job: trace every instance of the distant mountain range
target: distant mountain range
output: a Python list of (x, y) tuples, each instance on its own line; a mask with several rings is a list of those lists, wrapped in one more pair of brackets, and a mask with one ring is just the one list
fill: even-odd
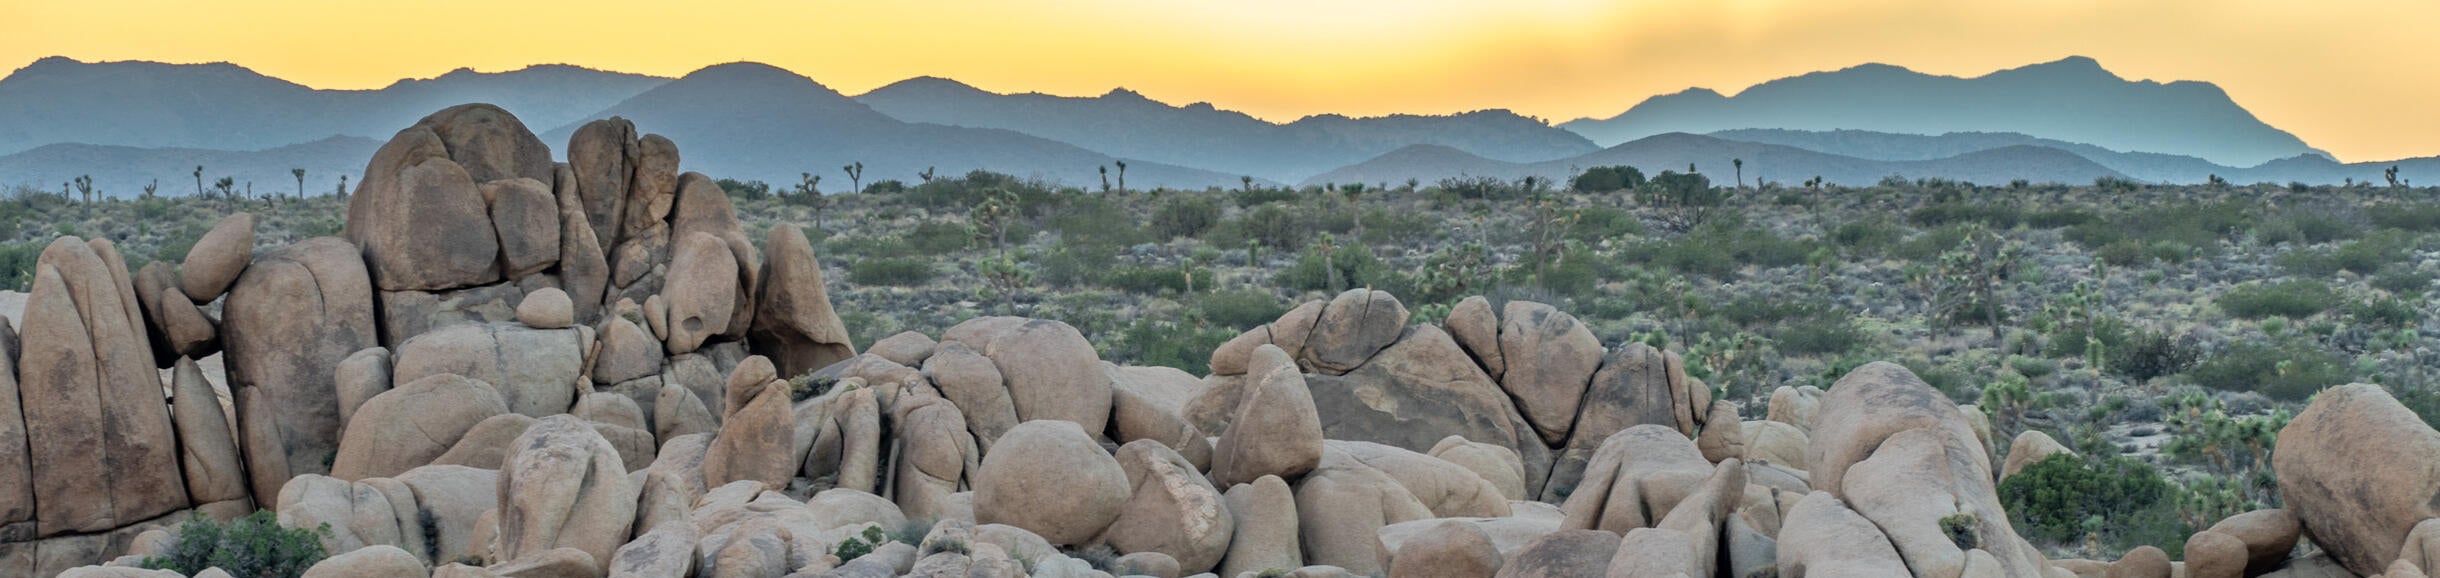
[(340, 136), (386, 138), (431, 112), (465, 102), (488, 102), (502, 106), (530, 124), (553, 126), (588, 115), (667, 81), (661, 78), (550, 64), (494, 74), (459, 70), (432, 79), (403, 80), (378, 90), (317, 90), (225, 63), (178, 65), (144, 62), (85, 63), (59, 57), (42, 59), (0, 80), (0, 156), (45, 145), (67, 143), (158, 148), (193, 148), (237, 151), (269, 149)]
[(1375, 118), (1353, 118), (1336, 115), (1311, 116), (1286, 124), (1270, 123), (1240, 112), (1220, 110), (1205, 102), (1173, 107), (1121, 88), (1091, 99), (1034, 94), (995, 94), (950, 80), (926, 77), (895, 83), (854, 98), (880, 112), (910, 122), (1011, 130), (1066, 142), (1113, 155), (1202, 168), (1289, 183), (1411, 145), (1442, 145), (1500, 161), (1528, 162), (1579, 155), (1600, 149), (1584, 137), (1502, 109), (1445, 116), (1400, 115)]
[(2440, 158), (2343, 164), (2257, 119), (2206, 82), (2128, 82), (2081, 57), (1967, 78), (1925, 75), (1881, 64), (1774, 80), (1729, 97), (1701, 89), (1649, 99), (1614, 118), (1553, 125), (1498, 109), (1443, 116), (1397, 115), (1364, 119), (1326, 114), (1278, 124), (1202, 102), (1175, 107), (1120, 88), (1095, 98), (991, 93), (947, 79), (916, 78), (850, 98), (793, 72), (755, 63), (720, 64), (674, 79), (549, 64), (493, 74), (461, 70), (371, 90), (317, 90), (229, 64), (87, 63), (54, 56), (0, 78), (0, 184), (51, 190), (79, 175), (92, 175), (109, 195), (132, 195), (157, 179), (164, 194), (193, 193), (193, 168), (285, 192), (297, 188), (289, 168), (308, 169), (307, 190), (328, 190), (339, 176), (359, 171), (377, 142), (434, 110), (466, 102), (492, 102), (512, 111), (557, 150), (582, 121), (620, 115), (680, 143), (685, 169), (788, 186), (804, 171), (824, 176), (824, 190), (845, 190), (841, 165), (864, 162), (867, 182), (985, 169), (1082, 187), (1099, 187), (1098, 168), (1126, 162), (1129, 188), (1235, 186), (1242, 176), (1280, 183), (1427, 181), (1454, 175), (1562, 177), (1588, 166), (1628, 164), (1652, 173), (1693, 163), (1720, 183), (1733, 179), (1732, 159), (1746, 160), (1748, 180), (1795, 184), (1816, 175), (1837, 184), (1869, 184), (1887, 176), (1952, 178), (1990, 184), (2017, 180), (2081, 183), (2106, 175), (2155, 182), (2200, 182), (2214, 175), (2239, 183), (2376, 181), (2387, 166), (2440, 183)]
[(1307, 183), (1400, 183), (1411, 178), (1429, 184), (1439, 179), (1457, 177), (1490, 177), (1508, 179), (1536, 176), (1560, 182), (1583, 169), (1600, 166), (1633, 166), (1652, 176), (1664, 170), (1686, 172), (1690, 167), (1723, 186), (1734, 184), (1740, 174), (1734, 163), (1743, 159), (1742, 177), (1748, 185), (1767, 180), (1790, 185), (1818, 176), (1835, 185), (1869, 185), (1894, 174), (1912, 178), (1937, 177), (1984, 183), (2002, 183), (2021, 178), (2037, 182), (2088, 183), (2102, 177), (2125, 178), (2123, 174), (2066, 151), (2044, 147), (2020, 145), (1986, 149), (1938, 159), (1897, 161), (1865, 159), (1812, 151), (1796, 147), (1729, 140), (1711, 136), (1671, 133), (1641, 139), (1585, 155), (1536, 163), (1510, 163), (1480, 157), (1446, 147), (1418, 145), (1308, 179)]
[(2246, 166), (2308, 154), (2327, 156), (2291, 134), (2262, 123), (2213, 84), (2198, 82), (2125, 81), (2088, 58), (2076, 57), (1968, 78), (1929, 75), (1894, 66), (1870, 64), (1829, 72), (1818, 72), (1761, 83), (1731, 97), (1701, 88), (1650, 98), (1614, 118), (1574, 120), (1560, 125), (1605, 146), (1670, 132), (1707, 133), (1733, 129), (1862, 130), (1894, 133), (2011, 132), (2126, 151), (2141, 151), (2198, 157), (2229, 166)]

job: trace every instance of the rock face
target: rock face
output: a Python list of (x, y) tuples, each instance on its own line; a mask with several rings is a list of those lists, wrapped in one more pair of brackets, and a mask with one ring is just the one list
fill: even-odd
[(1523, 301), (1510, 301), (1503, 310), (1497, 345), (1507, 371), (1498, 382), (1515, 399), (1520, 411), (1547, 444), (1556, 445), (1566, 440), (1575, 420), (1588, 383), (1602, 364), (1604, 352), (1599, 340), (1577, 319), (1546, 304)]
[(171, 419), (128, 272), (109, 241), (61, 237), (42, 252), (26, 303), (18, 392), (21, 397), (39, 535), (107, 530), (158, 516), (190, 505)]
[(1222, 432), (1213, 453), (1212, 482), (1229, 487), (1265, 476), (1297, 479), (1318, 465), (1322, 457), (1323, 430), (1311, 396), (1300, 373), (1284, 351), (1266, 344), (1254, 352), (1244, 392), (1228, 429)]
[(1325, 305), (1303, 345), (1300, 361), (1317, 372), (1335, 375), (1345, 373), (1362, 364), (1400, 337), (1410, 313), (1395, 297), (1386, 292), (1366, 289), (1356, 289), (1341, 293)]
[(795, 419), (787, 384), (773, 379), (759, 386), (743, 385), (753, 392), (751, 399), (727, 416), (704, 459), (703, 474), (707, 485), (718, 486), (741, 480), (755, 480), (774, 487), (785, 487), (790, 477), (797, 472), (799, 455), (793, 440)]
[(773, 227), (767, 242), (768, 251), (749, 341), (757, 353), (772, 358), (783, 375), (793, 376), (811, 372), (857, 355), (845, 327), (834, 311), (826, 291), (822, 269), (808, 241), (796, 227)]
[(1343, 376), (1311, 375), (1306, 376), (1326, 435), (1329, 439), (1377, 442), (1419, 452), (1427, 451), (1449, 435), (1517, 450), (1526, 466), (1528, 491), (1538, 491), (1551, 460), (1549, 452), (1516, 409), (1508, 395), (1481, 370), (1448, 335), (1432, 325), (1417, 325), (1366, 363)]
[[(1823, 398), (1808, 453), (1812, 486), (1828, 492), (1879, 527), (1915, 573), (1953, 576), (1987, 563), (2011, 576), (2037, 573), (2047, 564), (2035, 548), (2015, 534), (1998, 499), (1991, 464), (1971, 426), (1958, 407), (1900, 365), (1877, 361), (1859, 368), (1840, 379)], [(1952, 537), (1952, 523), (1942, 520), (1961, 515), (1972, 521), (1962, 530), (1972, 533), (1974, 548), (1964, 548)]]
[(373, 397), (351, 419), (332, 468), (332, 477), (349, 481), (380, 477), (390, 477), (433, 462), (451, 449), (475, 425), (493, 416), (510, 412), (507, 404), (489, 384), (452, 374), (437, 374), (415, 380)]
[(567, 412), (575, 400), (575, 388), (581, 376), (584, 352), (581, 334), (574, 329), (545, 330), (514, 323), (452, 325), (413, 337), (399, 347), (394, 357), (393, 381), (407, 384), (433, 375), (454, 374), (490, 384), (507, 404), (509, 411), (539, 418)]
[(2352, 384), (2324, 390), (2279, 433), (2273, 463), (2288, 510), (2301, 522), (2304, 535), (2328, 551), (2333, 559), (2359, 575), (2378, 575), (2396, 558), (2415, 523), (2440, 515), (2433, 505), (2440, 485), (2440, 435), (2378, 385)]
[(499, 470), (498, 491), (500, 499), (498, 559), (509, 560), (561, 547), (579, 549), (599, 560), (608, 560), (628, 540), (639, 493), (614, 447), (584, 420), (559, 414), (539, 421), (512, 442), (513, 451)]
[(223, 295), (253, 258), (255, 217), (251, 213), (239, 212), (226, 216), (190, 248), (180, 268), (178, 289), (196, 303), (209, 303)]
[(1640, 343), (1628, 343), (1608, 353), (1591, 379), (1582, 409), (1568, 440), (1555, 458), (1549, 480), (1539, 494), (1547, 501), (1559, 501), (1575, 490), (1588, 462), (1612, 435), (1638, 425), (1675, 425), (1674, 409), (1678, 392), (1683, 391), (1684, 377), (1676, 356)]
[(1172, 558), (1180, 571), (1189, 574), (1205, 572), (1219, 564), (1235, 531), (1236, 519), (1223, 503), (1223, 495), (1180, 454), (1154, 440), (1140, 440), (1121, 447), (1116, 456), (1127, 475), (1133, 494), (1116, 520), (1105, 530), (1103, 540), (1124, 553), (1156, 552)]
[[(517, 121), (491, 105), (467, 105), (441, 111), (394, 135), (374, 156), (350, 202), (346, 230), (349, 239), (361, 246), (375, 285), (385, 291), (430, 291), (486, 284), (502, 279), (497, 263), (501, 246), (486, 202), (477, 185), (494, 179), (514, 177), (517, 169), (499, 166), (488, 150), (453, 150), (443, 132), (454, 135), (460, 143), (474, 144), (500, 140), (497, 128)], [(525, 175), (538, 180), (551, 179), (549, 153), (545, 148), (538, 159), (541, 174)], [(470, 122), (470, 126), (445, 126), (456, 119)], [(519, 123), (514, 130), (532, 138)], [(510, 145), (497, 152), (511, 152), (518, 147)]]
[(1230, 540), (1223, 564), (1218, 570), (1219, 575), (1235, 576), (1245, 572), (1261, 572), (1265, 570), (1303, 567), (1297, 507), (1292, 489), (1277, 476), (1266, 476), (1249, 483), (1233, 486), (1225, 492), (1224, 501), (1236, 522), (1234, 537)]
[(358, 249), (341, 239), (319, 237), (265, 252), (246, 268), (228, 294), (221, 326), (230, 388), (237, 393), (242, 442), (254, 496), (278, 496), (281, 484), (295, 475), (326, 472), (341, 435), (335, 380), (337, 366), (353, 352), (378, 345), (372, 287)]
[[(175, 365), (172, 381), (173, 400), (172, 413), (179, 440), (187, 487), (190, 496), (198, 504), (244, 499), (248, 497), (247, 481), (244, 476), (243, 458), (220, 399), (195, 362), (182, 358)], [(0, 423), (9, 418), (0, 414)]]
[(1075, 328), (1059, 321), (1003, 317), (982, 317), (958, 324), (943, 334), (942, 342), (956, 341), (991, 359), (1002, 377), (1019, 421), (1054, 419), (1075, 423), (1098, 440), (1108, 423), (1111, 405), (1111, 387), (1094, 348)]
[(976, 522), (986, 524), (1005, 524), (1030, 531), (1056, 545), (1083, 544), (1101, 534), (1123, 511), (1131, 493), (1128, 475), (1115, 458), (1100, 449), (1075, 423), (1056, 420), (1026, 421), (1007, 433), (981, 463), (974, 496)]

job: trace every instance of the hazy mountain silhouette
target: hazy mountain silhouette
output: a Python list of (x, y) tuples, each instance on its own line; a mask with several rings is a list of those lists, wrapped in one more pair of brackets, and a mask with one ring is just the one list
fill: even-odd
[(948, 79), (926, 77), (897, 82), (854, 98), (899, 120), (968, 127), (1006, 129), (1065, 142), (1108, 154), (1289, 182), (1416, 144), (1443, 145), (1495, 160), (1530, 162), (1580, 155), (1600, 148), (1578, 135), (1502, 109), (1443, 116), (1398, 115), (1368, 118), (1321, 114), (1281, 125), (1203, 103), (1174, 107), (1121, 88), (1098, 97), (1063, 97), (1035, 93), (1009, 94), (992, 93)]
[(2119, 150), (2191, 156), (2226, 165), (2245, 166), (2305, 154), (2322, 154), (2291, 134), (2264, 124), (2212, 83), (2184, 81), (2165, 83), (2123, 80), (2090, 58), (2073, 57), (2058, 61), (2005, 70), (1974, 78), (1929, 75), (1894, 66), (1869, 64), (1831, 72), (1818, 72), (1761, 83), (1731, 98), (1702, 88), (1650, 98), (1614, 118), (1574, 120), (1560, 125), (1606, 146), (1671, 132), (1708, 133), (1731, 129), (1768, 128), (1821, 131), (1847, 129), (1895, 133), (2010, 132)]
[(431, 79), (403, 80), (378, 90), (318, 90), (226, 63), (182, 65), (147, 62), (85, 63), (58, 56), (42, 59), (0, 80), (0, 156), (56, 143), (211, 149), (238, 151), (266, 149), (319, 140), (336, 135), (385, 138), (432, 111), (467, 102), (488, 102), (500, 105), (530, 122), (551, 127), (587, 115), (668, 80), (559, 65), (536, 66), (510, 72), (487, 73), (459, 70)]
[(333, 191), (341, 175), (347, 175), (352, 189), (380, 141), (359, 137), (331, 137), (317, 141), (258, 151), (230, 151), (184, 148), (144, 148), (108, 145), (54, 144), (0, 157), (0, 187), (22, 185), (53, 193), (78, 176), (91, 176), (104, 196), (119, 198), (141, 196), (144, 184), (158, 182), (158, 194), (169, 196), (193, 195), (196, 191), (194, 168), (204, 166), (203, 186), (225, 176), (233, 179), (241, 192), (250, 180), (257, 195), (272, 192), (292, 194), (298, 189), (291, 169), (306, 168), (305, 190), (315, 195)]
[(1945, 178), (1988, 184), (2024, 179), (2035, 182), (2086, 184), (2102, 177), (2125, 176), (2073, 153), (2051, 148), (2020, 145), (1995, 148), (1935, 159), (1903, 161), (1874, 160), (1824, 153), (1787, 146), (1736, 141), (1701, 135), (1671, 133), (1648, 137), (1578, 157), (1538, 163), (1511, 163), (1483, 158), (1445, 147), (1425, 146), (1411, 147), (1309, 179), (1308, 184), (1361, 182), (1397, 184), (1413, 177), (1427, 184), (1442, 178), (1469, 176), (1514, 179), (1532, 175), (1560, 182), (1587, 167), (1620, 165), (1637, 167), (1649, 176), (1665, 170), (1685, 172), (1690, 165), (1722, 186), (1732, 186), (1737, 178), (1734, 160), (1744, 160), (1743, 179), (1749, 185), (1767, 180), (1790, 186), (1818, 176), (1835, 185), (1869, 185), (1893, 175), (1909, 178)]
[[(1115, 182), (1117, 158), (1068, 144), (1012, 131), (902, 122), (793, 72), (757, 63), (732, 63), (702, 69), (628, 99), (582, 120), (621, 116), (634, 122), (640, 132), (663, 134), (678, 144), (684, 168), (731, 178), (764, 180), (782, 188), (795, 184), (804, 171), (823, 176), (824, 191), (845, 191), (850, 183), (839, 167), (855, 161), (866, 164), (865, 184), (892, 178), (912, 184), (927, 167), (945, 176), (981, 169), (1081, 186), (1098, 186), (1097, 167), (1110, 166)], [(1129, 188), (1237, 186), (1239, 176), (1130, 159), (1126, 175)], [(548, 130), (541, 137), (556, 150), (563, 150), (580, 121)]]
[(2039, 138), (2013, 133), (1952, 133), (1934, 136), (1854, 131), (1798, 131), (1778, 129), (1744, 129), (1714, 132), (1711, 136), (1741, 141), (1790, 146), (1820, 152), (1878, 160), (1929, 160), (2012, 146), (2037, 146), (2069, 151), (2138, 180), (2157, 183), (2200, 184), (2215, 176), (2239, 184), (2304, 182), (2310, 184), (2340, 184), (2349, 179), (2379, 182), (2383, 168), (2399, 165), (2403, 179), (2422, 173), (2440, 182), (2440, 159), (2425, 158), (2343, 164), (2318, 155), (2301, 155), (2249, 167), (2230, 167), (2194, 157), (2153, 153), (2115, 151), (2091, 145)]

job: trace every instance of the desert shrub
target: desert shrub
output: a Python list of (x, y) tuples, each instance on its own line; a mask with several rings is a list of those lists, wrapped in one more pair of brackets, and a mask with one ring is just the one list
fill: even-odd
[(1778, 351), (1786, 354), (1805, 355), (1835, 355), (1856, 351), (1869, 342), (1871, 335), (1853, 320), (1852, 315), (1842, 310), (1835, 310), (1787, 322), (1772, 333)]
[(1104, 360), (1126, 365), (1174, 367), (1194, 375), (1210, 374), (1209, 362), (1211, 352), (1242, 332), (1230, 328), (1188, 320), (1166, 320), (1139, 318), (1108, 332), (1109, 338), (1095, 340)]
[(1137, 224), (1138, 220), (1117, 204), (1099, 195), (1072, 196), (1047, 222), (1045, 229), (1059, 233), (1064, 241), (1082, 243), (1099, 243), (1126, 246), (1153, 241), (1153, 236)]
[(2327, 276), (2343, 271), (2370, 276), (2386, 265), (2401, 261), (2409, 242), (2400, 234), (2380, 234), (2343, 244), (2333, 249), (2303, 249), (2293, 250), (2279, 257), (2278, 262), (2284, 268), (2299, 275)]
[(2055, 210), (2035, 212), (2026, 215), (2024, 223), (2030, 227), (2042, 229), (2052, 229), (2076, 226), (2099, 221), (2099, 217), (2087, 211), (2072, 209)]
[(1163, 240), (1181, 237), (1195, 237), (1219, 222), (1222, 211), (1218, 203), (1206, 198), (1173, 197), (1155, 209), (1151, 219), (1151, 227), (1154, 237)]
[(1194, 298), (1194, 307), (1203, 320), (1222, 327), (1241, 329), (1249, 329), (1272, 322), (1288, 310), (1288, 305), (1267, 291), (1247, 290), (1210, 291)]
[(153, 261), (173, 263), (182, 263), (194, 244), (209, 231), (209, 227), (201, 222), (188, 222), (180, 225), (176, 231), (170, 232), (151, 256)]
[(833, 553), (842, 563), (856, 559), (871, 553), (876, 547), (892, 541), (877, 524), (865, 528), (860, 534), (843, 539), (838, 545)]
[(2354, 377), (2346, 360), (2310, 344), (2290, 341), (2277, 343), (2247, 342), (2233, 343), (2207, 356), (2188, 373), (2188, 378), (2198, 385), (2228, 391), (2253, 391), (2281, 401), (2302, 401), (2323, 388), (2352, 382)]
[[(2098, 536), (2108, 543), (2125, 543), (2127, 538), (2146, 529), (2130, 522), (2140, 518), (2153, 524), (2183, 525), (2175, 520), (2172, 485), (2151, 465), (2121, 455), (2097, 460), (2062, 452), (2037, 461), (2000, 483), (1997, 492), (2015, 528), (2030, 539), (2055, 544), (2082, 544), (2090, 536)], [(2183, 535), (2175, 540), (2182, 545)]]
[(968, 248), (975, 242), (974, 230), (966, 225), (943, 221), (927, 221), (918, 224), (912, 229), (906, 232), (901, 239), (907, 249), (918, 255), (937, 256), (944, 255)]
[(2401, 295), (2417, 295), (2430, 288), (2435, 278), (2433, 274), (2404, 266), (2391, 266), (2382, 270), (2369, 281), (2373, 287)]
[(1574, 211), (1572, 221), (1565, 232), (1568, 239), (1586, 243), (1594, 243), (1633, 235), (1638, 236), (1647, 233), (1643, 223), (1631, 212), (1609, 208), (1595, 207)]
[(1646, 180), (1644, 175), (1639, 169), (1629, 166), (1602, 166), (1588, 169), (1571, 180), (1570, 187), (1574, 191), (1586, 193), (1597, 193), (1636, 189), (1642, 186)]
[(2378, 227), (2421, 232), (2440, 231), (2440, 205), (2425, 203), (2388, 205), (2367, 209), (2365, 213), (2373, 224)]
[(770, 184), (757, 180), (740, 181), (729, 178), (721, 178), (714, 181), (726, 195), (733, 199), (744, 201), (758, 201), (770, 198)]
[(1908, 213), (1908, 221), (1919, 226), (1934, 227), (1965, 223), (1979, 223), (1993, 229), (2008, 229), (2014, 227), (2024, 219), (2021, 210), (2007, 205), (1981, 203), (1949, 202), (1929, 205), (1917, 209)]
[(2149, 263), (2153, 257), (2142, 242), (2134, 239), (2123, 239), (2106, 244), (2094, 252), (2096, 259), (2111, 266), (2124, 268), (2140, 266)]
[(2173, 241), (2206, 253), (2215, 249), (2220, 242), (2237, 238), (2250, 229), (2249, 204), (2234, 202), (2190, 202), (2166, 204), (2117, 214), (2103, 220), (2098, 220), (2069, 227), (2062, 232), (2063, 237), (2092, 251), (2124, 239), (2137, 239), (2149, 246), (2161, 241)]
[(2308, 279), (2293, 279), (2287, 281), (2251, 283), (2229, 289), (2215, 300), (2221, 309), (2230, 315), (2245, 319), (2258, 319), (2269, 317), (2303, 318), (2336, 308), (2341, 302), (2341, 297), (2326, 283)]
[(1627, 254), (1639, 263), (1656, 265), (1688, 274), (1697, 274), (1720, 278), (1728, 277), (1742, 266), (1781, 267), (1802, 264), (1819, 243), (1810, 239), (1789, 239), (1762, 228), (1747, 227), (1742, 224), (1723, 221), (1707, 225), (1674, 239), (1650, 242)]
[(191, 575), (216, 566), (234, 576), (250, 578), (294, 578), (327, 556), (319, 537), (330, 532), (327, 523), (316, 530), (294, 529), (280, 526), (270, 510), (259, 511), (224, 523), (197, 516), (180, 525), (161, 555), (144, 559), (139, 566), (147, 569), (168, 570)]
[(1299, 291), (1340, 291), (1352, 288), (1374, 287), (1383, 289), (1410, 284), (1402, 280), (1394, 284), (1389, 282), (1397, 273), (1391, 266), (1379, 259), (1369, 247), (1363, 245), (1343, 244), (1327, 250), (1319, 243), (1307, 248), (1291, 266), (1274, 274), (1274, 283), (1281, 288)]
[(1300, 196), (1298, 192), (1292, 188), (1276, 187), (1252, 187), (1235, 192), (1232, 195), (1241, 208), (1250, 208), (1266, 204), (1290, 202), (1297, 200)]
[(2193, 367), (2201, 355), (2199, 348), (2185, 340), (2174, 337), (2164, 332), (2156, 332), (2135, 328), (2122, 336), (2124, 342), (2108, 348), (2109, 360), (2105, 367), (2110, 371), (2140, 383), (2155, 378), (2181, 373)]
[(1953, 225), (1925, 231), (1891, 247), (1889, 251), (1890, 256), (1905, 260), (1929, 263), (1938, 259), (1941, 255), (1955, 250), (1966, 242), (1967, 238), (1974, 230), (1971, 226)]
[(2416, 304), (2420, 299), (2409, 300), (2397, 297), (2376, 297), (2364, 301), (2352, 302), (2347, 307), (2347, 311), (2357, 321), (2373, 327), (2392, 328), (2405, 328), (2418, 326), (2424, 315), (2422, 311)]
[(935, 277), (930, 260), (911, 258), (877, 258), (854, 261), (849, 268), (849, 281), (861, 285), (915, 286), (927, 283)]
[(2303, 244), (2316, 244), (2357, 237), (2362, 233), (2356, 225), (2328, 214), (2298, 211), (2272, 219), (2261, 225), (2257, 232), (2257, 242), (2267, 246), (2280, 243)]
[(1111, 288), (1138, 294), (1153, 295), (1164, 293), (1186, 293), (1192, 288), (1187, 277), (1190, 273), (1200, 286), (1208, 288), (1215, 277), (1210, 269), (1201, 267), (1187, 268), (1164, 266), (1143, 266), (1127, 265), (1110, 268), (1100, 276), (1100, 284)]
[(1284, 203), (1272, 203), (1259, 206), (1233, 221), (1244, 238), (1272, 249), (1285, 250), (1296, 250), (1308, 243), (1313, 232), (1297, 210)]
[(0, 243), (0, 284), (17, 291), (28, 291), (37, 262), (46, 244), (39, 242), (23, 242), (21, 243)]
[(1903, 238), (1903, 231), (1895, 224), (1884, 220), (1873, 219), (1869, 220), (1855, 221), (1842, 224), (1831, 232), (1831, 241), (1839, 246), (1869, 253), (1897, 243)]

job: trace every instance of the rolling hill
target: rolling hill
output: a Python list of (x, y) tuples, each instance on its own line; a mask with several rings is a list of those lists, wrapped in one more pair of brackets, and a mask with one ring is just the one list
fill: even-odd
[(119, 198), (140, 196), (144, 185), (157, 182), (161, 195), (190, 195), (196, 192), (194, 169), (202, 165), (204, 186), (224, 176), (234, 180), (240, 192), (251, 182), (257, 194), (272, 192), (295, 193), (298, 184), (290, 170), (306, 168), (305, 190), (317, 194), (333, 190), (341, 175), (349, 175), (351, 190), (380, 141), (359, 137), (330, 137), (321, 140), (257, 151), (230, 151), (184, 148), (145, 148), (107, 145), (55, 144), (0, 157), (0, 187), (23, 185), (50, 192), (60, 191), (60, 185), (80, 176), (91, 175), (102, 194)]
[[(801, 75), (761, 63), (732, 63), (702, 69), (540, 135), (559, 150), (583, 121), (618, 116), (634, 121), (639, 131), (664, 135), (680, 145), (683, 168), (732, 178), (764, 180), (782, 188), (796, 182), (803, 171), (825, 176), (825, 189), (838, 192), (848, 185), (838, 167), (858, 161), (866, 164), (865, 184), (891, 178), (911, 183), (928, 167), (945, 176), (980, 169), (1074, 185), (1098, 185), (1097, 167), (1113, 166), (1120, 159), (1068, 144), (1012, 131), (905, 122), (883, 114)], [(1126, 177), (1130, 188), (1237, 186), (1239, 176), (1130, 159)]]
[(1731, 96), (1700, 88), (1649, 98), (1614, 118), (1573, 120), (1560, 126), (1606, 146), (1671, 132), (1708, 133), (1734, 129), (1853, 130), (1929, 135), (1956, 132), (2009, 132), (2112, 149), (2197, 157), (2224, 165), (2245, 166), (2301, 155), (2324, 155), (2291, 134), (2263, 123), (2212, 83), (2127, 81), (2088, 58), (2075, 57), (1967, 78), (1929, 75), (1890, 65), (1871, 64), (1768, 81)]
[(1745, 142), (1695, 134), (1673, 133), (1644, 138), (1585, 155), (1540, 163), (1511, 163), (1478, 157), (1444, 147), (1411, 147), (1309, 179), (1306, 184), (1337, 183), (1397, 183), (1413, 177), (1427, 183), (1444, 178), (1469, 176), (1514, 179), (1530, 175), (1560, 181), (1587, 167), (1622, 165), (1636, 167), (1651, 175), (1667, 169), (1684, 172), (1689, 165), (1725, 186), (1736, 180), (1735, 159), (1744, 159), (1743, 176), (1748, 184), (1768, 180), (1790, 185), (1818, 176), (1835, 185), (1869, 185), (1893, 174), (1907, 178), (1945, 178), (1990, 184), (2022, 179), (2036, 182), (2089, 183), (2098, 178), (2125, 176), (2075, 154), (2052, 148), (2016, 145), (1927, 160), (1885, 161), (1822, 153), (1789, 146)]
[(2009, 133), (1952, 133), (1934, 136), (1852, 131), (1796, 131), (1776, 129), (1743, 129), (1717, 132), (1710, 135), (1732, 140), (1789, 146), (1819, 152), (1879, 160), (1928, 160), (2011, 146), (2039, 146), (2071, 152), (2140, 181), (2197, 185), (2216, 175), (2231, 182), (2246, 184), (2265, 182), (2275, 183), (2342, 184), (2348, 179), (2378, 182), (2385, 167), (2398, 166), (2403, 179), (2421, 175), (2440, 183), (2440, 158), (2419, 158), (2377, 162), (2339, 163), (2321, 155), (2306, 154), (2247, 167), (2222, 166), (2200, 158), (2155, 153), (2121, 152), (2095, 146)]
[(1064, 97), (1040, 94), (996, 94), (946, 79), (925, 77), (898, 82), (854, 98), (882, 113), (904, 121), (967, 127), (1005, 129), (1073, 144), (1107, 154), (1290, 182), (1411, 145), (1441, 145), (1488, 158), (1513, 162), (1533, 162), (1585, 154), (1600, 148), (1580, 136), (1501, 109), (1444, 116), (1400, 115), (1366, 118), (1322, 114), (1279, 125), (1205, 103), (1174, 107), (1120, 88), (1098, 97)]

